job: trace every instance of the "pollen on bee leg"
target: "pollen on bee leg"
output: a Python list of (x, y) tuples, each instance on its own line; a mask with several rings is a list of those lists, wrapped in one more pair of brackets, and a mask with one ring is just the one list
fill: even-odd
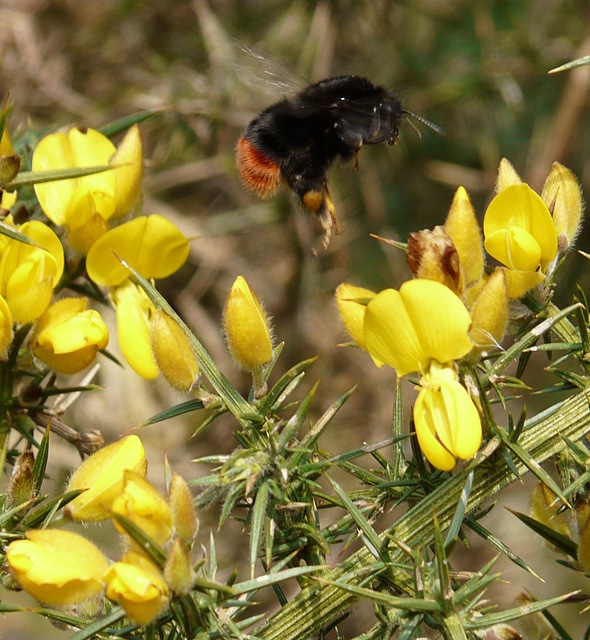
[(318, 218), (322, 227), (324, 234), (317, 247), (312, 250), (312, 254), (314, 257), (326, 250), (329, 245), (333, 233), (340, 234), (334, 206), (333, 202), (326, 187), (325, 193), (323, 195), (321, 209), (317, 212)]
[(266, 198), (272, 196), (281, 182), (280, 167), (276, 162), (256, 148), (254, 144), (246, 137), (242, 136), (238, 142), (236, 150), (236, 163), (242, 181), (245, 187), (250, 190), (255, 192), (259, 197)]
[(320, 191), (310, 190), (304, 193), (302, 197), (302, 201), (305, 207), (310, 211), (314, 213), (318, 213), (322, 207), (324, 203), (324, 193)]

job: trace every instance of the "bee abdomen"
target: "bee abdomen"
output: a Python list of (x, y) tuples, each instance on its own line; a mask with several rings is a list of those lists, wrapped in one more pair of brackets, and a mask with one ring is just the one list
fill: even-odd
[(281, 181), (281, 170), (279, 164), (259, 150), (245, 135), (238, 140), (236, 152), (236, 161), (238, 170), (243, 183), (246, 188), (257, 193), (258, 196), (264, 198), (271, 197), (277, 189)]

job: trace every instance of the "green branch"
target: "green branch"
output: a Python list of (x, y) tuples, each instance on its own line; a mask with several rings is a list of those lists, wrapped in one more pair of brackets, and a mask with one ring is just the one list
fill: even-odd
[[(475, 476), (466, 513), (471, 513), (516, 479), (513, 473), (501, 456), (493, 452), (489, 459), (481, 455), (447, 480), (428, 496), (399, 519), (396, 523), (379, 537), (385, 541), (387, 532), (411, 547), (428, 545), (433, 542), (434, 532), (432, 516), (435, 510), (441, 528), (449, 527), (468, 474), (475, 466)], [(310, 636), (335, 619), (358, 599), (354, 594), (331, 585), (319, 584), (305, 589), (261, 627), (251, 633), (256, 637), (265, 640), (296, 640)], [(575, 442), (590, 432), (590, 391), (585, 390), (528, 421), (519, 440), (520, 446), (540, 464), (563, 451), (567, 446), (562, 435)], [(346, 575), (366, 576), (365, 570), (374, 563), (375, 559), (366, 547), (355, 553), (338, 567), (323, 577), (335, 582)], [(407, 558), (402, 550), (392, 549), (391, 554), (392, 563), (401, 562)], [(529, 469), (519, 460), (513, 460), (519, 473), (525, 474)], [(399, 572), (400, 582), (405, 581), (405, 574)], [(391, 576), (395, 579), (397, 570), (393, 566)]]

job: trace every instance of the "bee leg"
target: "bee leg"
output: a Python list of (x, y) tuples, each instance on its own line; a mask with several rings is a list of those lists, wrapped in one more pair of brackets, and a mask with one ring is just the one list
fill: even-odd
[(323, 236), (318, 244), (312, 251), (312, 256), (316, 257), (325, 251), (329, 245), (333, 234), (340, 235), (340, 231), (335, 213), (335, 208), (327, 187), (325, 187), (324, 198), (320, 210), (316, 212), (321, 225), (324, 232)]
[(359, 156), (360, 146), (359, 148), (356, 152), (354, 158), (354, 170), (357, 171), (359, 170)]

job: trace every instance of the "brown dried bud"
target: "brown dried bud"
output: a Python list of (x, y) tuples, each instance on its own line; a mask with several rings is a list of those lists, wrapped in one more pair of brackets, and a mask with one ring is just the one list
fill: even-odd
[(455, 293), (459, 295), (462, 291), (462, 286), (458, 252), (451, 238), (445, 231), (442, 226), (437, 226), (432, 230), (424, 230), (410, 234), (406, 256), (409, 267), (416, 278), (433, 280), (445, 285)]
[(8, 493), (9, 505), (14, 506), (22, 504), (30, 500), (33, 494), (33, 487), (34, 481), (33, 468), (35, 459), (34, 454), (31, 450), (26, 450), (19, 456), (15, 462), (9, 484)]

